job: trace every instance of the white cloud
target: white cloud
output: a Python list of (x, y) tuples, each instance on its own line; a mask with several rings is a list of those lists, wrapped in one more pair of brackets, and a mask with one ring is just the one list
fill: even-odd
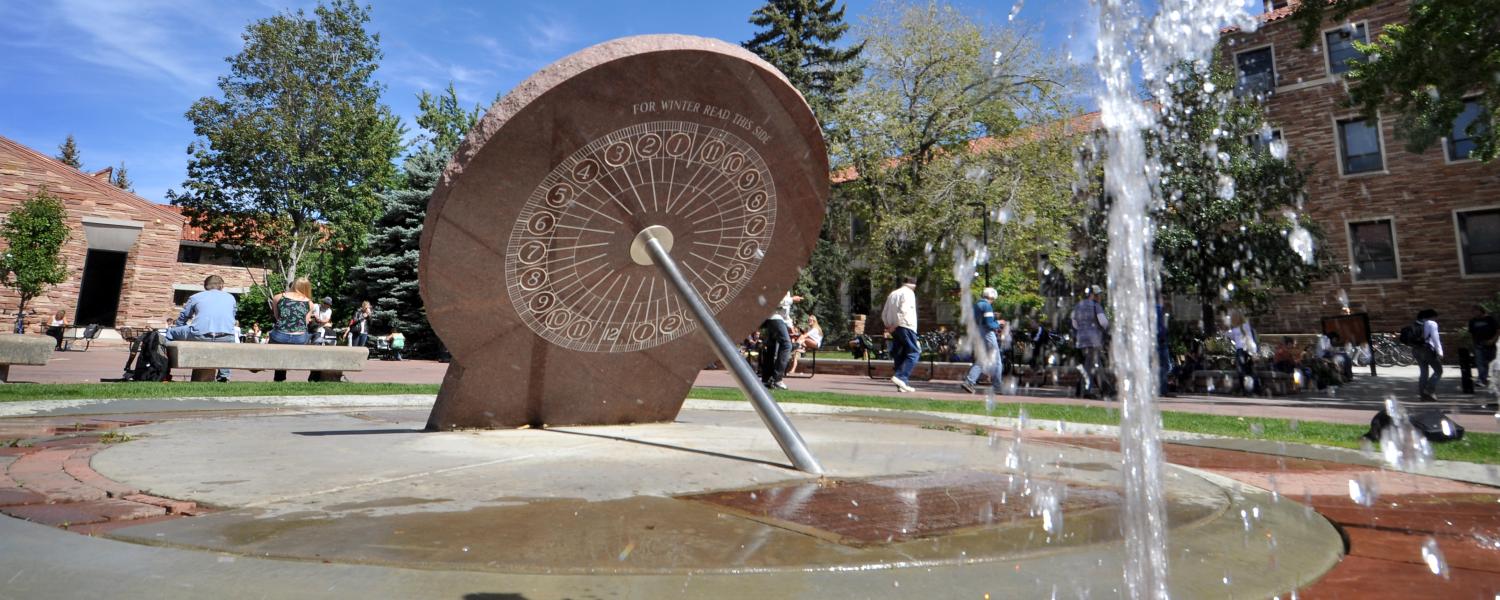
[(571, 23), (551, 17), (545, 18), (530, 17), (528, 21), (528, 29), (531, 33), (526, 36), (527, 43), (533, 51), (540, 53), (549, 53), (573, 42), (578, 37)]

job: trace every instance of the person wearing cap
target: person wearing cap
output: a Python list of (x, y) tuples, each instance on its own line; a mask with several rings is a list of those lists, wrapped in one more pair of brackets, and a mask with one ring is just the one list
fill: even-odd
[(332, 298), (324, 296), (319, 304), (313, 306), (313, 310), (314, 320), (309, 324), (313, 345), (320, 345), (324, 344), (327, 328), (332, 323)]
[[(195, 294), (190, 297), (177, 317), (166, 330), (163, 337), (168, 340), (216, 342), (233, 343), (235, 339), (237, 301), (233, 295), (223, 290), (225, 281), (219, 275), (210, 275), (203, 282), (204, 291)], [(227, 382), (230, 374), (229, 369), (219, 369), (216, 381)]]
[(988, 286), (982, 291), (981, 299), (974, 304), (974, 318), (983, 343), (983, 350), (975, 352), (973, 363), (964, 380), (961, 384), (961, 388), (972, 394), (981, 372), (988, 374), (991, 381), (991, 388), (996, 394), (1001, 391), (1003, 368), (999, 341), (1006, 326), (1005, 322), (998, 319), (993, 304), (998, 295), (994, 288)]
[(1438, 315), (1437, 311), (1429, 308), (1419, 312), (1416, 317), (1417, 322), (1422, 324), (1422, 343), (1413, 348), (1413, 355), (1419, 365), (1419, 396), (1422, 401), (1436, 401), (1437, 385), (1442, 373), (1441, 361), (1443, 354), (1438, 325), (1435, 319)]

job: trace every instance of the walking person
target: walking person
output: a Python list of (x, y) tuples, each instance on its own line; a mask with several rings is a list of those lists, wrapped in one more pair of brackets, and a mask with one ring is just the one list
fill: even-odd
[(791, 355), (792, 343), (789, 326), (792, 321), (792, 305), (802, 300), (802, 296), (794, 296), (788, 291), (779, 303), (777, 308), (762, 324), (764, 347), (760, 359), (760, 373), (763, 386), (774, 389), (788, 389), (783, 381)]
[(1083, 354), (1083, 367), (1082, 397), (1094, 399), (1099, 398), (1097, 372), (1102, 364), (1103, 342), (1104, 333), (1109, 324), (1109, 320), (1099, 300), (1099, 295), (1096, 289), (1090, 287), (1085, 298), (1075, 306), (1071, 316), (1076, 346)]
[(1158, 295), (1156, 306), (1157, 337), (1156, 342), (1158, 361), (1159, 388), (1158, 394), (1163, 397), (1175, 397), (1170, 387), (1170, 375), (1173, 365), (1173, 358), (1170, 345), (1168, 321), (1162, 297)]
[(62, 350), (64, 333), (66, 326), (66, 312), (59, 308), (53, 315), (46, 330), (46, 334), (52, 337), (56, 340), (54, 351)]
[(1258, 353), (1258, 343), (1255, 331), (1248, 319), (1241, 313), (1235, 312), (1233, 316), (1232, 326), (1225, 334), (1233, 346), (1235, 354), (1235, 362), (1238, 375), (1234, 387), (1236, 394), (1243, 395), (1257, 388), (1257, 383), (1254, 378), (1254, 358)]
[(1468, 321), (1468, 328), (1475, 350), (1476, 360), (1478, 364), (1478, 382), (1481, 387), (1488, 387), (1492, 367), (1497, 355), (1497, 336), (1500, 336), (1500, 321), (1482, 305), (1476, 304), (1475, 308), (1476, 316)]
[(363, 347), (367, 344), (368, 338), (368, 324), (373, 312), (370, 302), (366, 300), (361, 302), (360, 306), (355, 312), (350, 322), (347, 333), (350, 337), (350, 345), (356, 347)]
[(976, 392), (974, 387), (982, 371), (989, 376), (992, 391), (997, 394), (1001, 392), (1001, 384), (1004, 367), (1001, 355), (1000, 339), (1003, 335), (1006, 328), (1005, 322), (997, 318), (993, 304), (998, 295), (994, 288), (986, 287), (981, 294), (981, 298), (973, 306), (976, 325), (980, 331), (983, 349), (975, 352), (973, 363), (960, 387), (970, 394)]
[(891, 336), (892, 343), (891, 356), (893, 361), (894, 373), (891, 380), (901, 392), (911, 392), (915, 390), (909, 384), (910, 375), (920, 358), (920, 348), (918, 343), (915, 289), (917, 282), (916, 277), (903, 277), (903, 283), (889, 294), (882, 311), (882, 319), (887, 334)]
[[(309, 327), (313, 319), (310, 281), (305, 277), (299, 277), (285, 291), (274, 296), (271, 300), (274, 322), (274, 326), (269, 336), (269, 344), (306, 345), (309, 339)], [(286, 380), (286, 370), (275, 370), (274, 381), (281, 382)]]
[(1435, 319), (1439, 314), (1431, 308), (1420, 311), (1415, 318), (1422, 328), (1420, 343), (1413, 346), (1413, 355), (1419, 365), (1419, 397), (1421, 401), (1435, 402), (1438, 381), (1441, 377), (1443, 350), (1440, 338), (1438, 325)]
[[(225, 282), (219, 275), (210, 275), (203, 281), (204, 291), (191, 295), (172, 325), (165, 331), (164, 340), (199, 341), (232, 343), (236, 341), (236, 315), (237, 301), (233, 295), (223, 290)], [(219, 369), (216, 381), (227, 382), (231, 373), (228, 369)]]

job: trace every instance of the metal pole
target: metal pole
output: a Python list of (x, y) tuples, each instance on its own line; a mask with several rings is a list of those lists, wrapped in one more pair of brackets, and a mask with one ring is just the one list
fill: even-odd
[(742, 391), (748, 396), (761, 419), (797, 470), (821, 476), (824, 472), (820, 464), (807, 448), (803, 439), (745, 362), (740, 357), (733, 342), (721, 328), (694, 288), (686, 281), (674, 261), (649, 230), (641, 232), (645, 248), (652, 259), (691, 310), (720, 360), (733, 374)]

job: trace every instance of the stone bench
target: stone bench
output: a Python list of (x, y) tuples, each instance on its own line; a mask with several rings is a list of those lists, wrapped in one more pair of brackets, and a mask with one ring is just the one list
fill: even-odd
[(1256, 378), (1263, 391), (1275, 396), (1293, 395), (1299, 393), (1301, 386), (1299, 381), (1291, 374), (1285, 372), (1268, 370), (1256, 370)]
[(28, 365), (45, 366), (52, 355), (56, 340), (51, 337), (43, 336), (33, 336), (10, 334), (0, 334), (0, 382), (8, 381), (9, 369), (11, 365)]
[(1191, 387), (1193, 392), (1208, 393), (1220, 392), (1229, 393), (1234, 391), (1236, 380), (1239, 376), (1237, 371), (1227, 370), (1197, 370), (1192, 373), (1192, 380)]
[(217, 369), (268, 370), (305, 370), (313, 372), (313, 379), (319, 381), (340, 381), (343, 373), (361, 371), (368, 356), (368, 349), (362, 347), (224, 343), (212, 342), (187, 342), (178, 341), (165, 344), (171, 367), (193, 369), (192, 381), (215, 381)]

